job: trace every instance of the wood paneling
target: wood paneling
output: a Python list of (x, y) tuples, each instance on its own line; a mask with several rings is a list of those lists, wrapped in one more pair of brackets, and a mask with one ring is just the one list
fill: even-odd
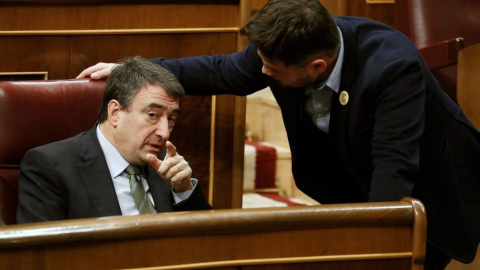
[[(321, 3), (329, 10), (332, 15), (338, 15), (357, 16), (364, 17), (379, 21), (391, 26), (395, 25), (394, 24), (394, 9), (393, 0), (380, 0), (374, 3), (370, 3), (366, 0), (320, 0)], [(263, 7), (269, 0), (252, 0), (252, 10), (253, 12), (257, 11)]]
[(136, 35), (84, 35), (71, 37), (71, 69), (69, 77), (74, 77), (80, 73), (84, 68), (92, 65), (98, 62), (116, 62), (126, 57), (140, 55), (146, 58), (164, 57), (165, 58), (176, 58), (193, 56), (207, 54), (222, 54), (236, 52), (236, 33), (189, 33), (187, 34), (166, 34)]
[[(323, 0), (321, 1), (320, 1), (329, 11), (332, 15), (346, 15), (346, 10), (347, 0)], [(250, 0), (252, 1), (251, 8), (252, 12), (256, 12), (262, 8), (268, 1), (269, 0)]]
[(347, 10), (346, 15), (353, 16), (357, 16), (364, 17), (378, 21), (386, 24), (393, 27), (395, 22), (394, 19), (394, 4), (390, 3), (381, 3), (369, 4), (364, 0), (347, 0)]
[(256, 12), (262, 8), (268, 1), (269, 0), (251, 0), (251, 9), (253, 13)]
[[(220, 201), (211, 197), (210, 199), (215, 202), (216, 207), (220, 209), (231, 208), (241, 208), (241, 197), (239, 202), (237, 195), (242, 193), (232, 193), (236, 182), (231, 181), (234, 168), (237, 167), (234, 163), (234, 157), (238, 158), (234, 151), (218, 146), (227, 145), (231, 147), (235, 147), (236, 143), (234, 142), (235, 136), (232, 132), (243, 135), (242, 131), (235, 128), (235, 121), (229, 115), (235, 114), (236, 98), (232, 96), (216, 96), (215, 127), (219, 132), (215, 132), (214, 143), (215, 146), (212, 158), (215, 165), (213, 169), (216, 179), (211, 181), (210, 194), (214, 195), (223, 192), (228, 192), (236, 195), (232, 197), (232, 201), (224, 200)], [(241, 151), (242, 170), (243, 173), (243, 150)], [(244, 136), (241, 136), (242, 150), (243, 148)], [(242, 179), (241, 183), (243, 184), (243, 174), (242, 174), (240, 179)], [(245, 121), (243, 117), (243, 126)], [(233, 205), (235, 201), (237, 204)]]
[(144, 29), (167, 28), (205, 28), (228, 27), (239, 27), (239, 20), (238, 3), (230, 4), (181, 4), (121, 4), (116, 5), (102, 4), (102, 0), (94, 5), (67, 5), (63, 4), (53, 5), (1, 6), (0, 31), (29, 30), (80, 30), (103, 29)]
[(48, 78), (48, 72), (0, 72), (0, 81), (5, 81), (24, 80), (47, 80)]
[(0, 36), (0, 72), (48, 72), (50, 78), (66, 78), (67, 74), (68, 54), (69, 38), (58, 36), (53, 37), (37, 36)]
[(389, 4), (394, 4), (395, 2), (395, 0), (366, 0), (367, 4), (382, 4), (386, 3)]
[[(66, 5), (73, 5), (104, 4), (108, 5), (117, 4), (147, 4), (151, 3), (160, 4), (175, 4), (180, 5), (187, 4), (191, 4), (192, 2), (191, 0), (100, 0), (102, 1), (94, 0), (0, 0), (0, 5), (13, 5), (17, 6), (22, 5), (22, 6), (33, 5), (57, 5), (61, 4)], [(235, 4), (239, 2), (236, 0), (197, 0), (193, 3), (200, 5), (205, 4), (215, 4), (219, 5), (228, 4)]]
[(464, 113), (476, 128), (480, 130), (480, 53), (480, 44), (476, 44), (460, 51), (458, 59), (458, 70), (457, 95), (458, 103)]
[[(231, 202), (231, 208), (242, 208), (243, 192), (244, 154), (245, 144), (244, 145), (246, 129), (246, 97), (236, 96), (234, 99), (234, 107), (233, 128), (234, 132), (233, 136), (233, 157), (232, 180), (231, 193), (233, 194)], [(240, 26), (242, 27), (247, 23), (251, 16), (251, 0), (240, 0)], [(241, 51), (249, 42), (248, 38), (244, 35), (239, 35), (237, 42), (237, 50)]]

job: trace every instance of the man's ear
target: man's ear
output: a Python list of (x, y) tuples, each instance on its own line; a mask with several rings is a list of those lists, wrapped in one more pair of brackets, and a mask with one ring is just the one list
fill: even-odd
[(327, 64), (325, 60), (320, 58), (316, 58), (310, 63), (309, 67), (311, 68), (311, 72), (318, 75), (324, 72), (327, 68)]
[(108, 120), (113, 127), (117, 127), (119, 120), (120, 113), (122, 108), (120, 104), (117, 100), (110, 100), (108, 104)]

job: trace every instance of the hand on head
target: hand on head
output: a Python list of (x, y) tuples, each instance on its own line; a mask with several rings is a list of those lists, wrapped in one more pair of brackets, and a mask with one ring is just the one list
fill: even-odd
[(87, 78), (91, 78), (96, 80), (103, 79), (107, 78), (111, 73), (113, 69), (116, 64), (112, 63), (104, 63), (100, 62), (95, 65), (88, 68), (82, 71), (76, 78), (76, 79)]
[(192, 171), (189, 165), (182, 156), (177, 153), (176, 148), (170, 141), (167, 141), (166, 144), (167, 153), (163, 161), (162, 161), (152, 154), (147, 154), (146, 158), (148, 162), (157, 172), (162, 178), (170, 182), (175, 192), (182, 192), (193, 189), (193, 186), (190, 180), (191, 179)]

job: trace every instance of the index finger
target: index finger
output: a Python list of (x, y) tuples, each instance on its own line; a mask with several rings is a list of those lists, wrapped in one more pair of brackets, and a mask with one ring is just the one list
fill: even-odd
[(169, 157), (172, 157), (176, 155), (177, 154), (176, 147), (169, 141), (167, 141), (166, 144), (167, 153), (165, 154)]

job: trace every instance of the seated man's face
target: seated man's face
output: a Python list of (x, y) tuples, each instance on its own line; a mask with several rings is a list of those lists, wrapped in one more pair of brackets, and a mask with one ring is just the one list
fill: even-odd
[(117, 123), (114, 134), (115, 146), (123, 157), (131, 164), (140, 165), (147, 165), (146, 156), (149, 152), (157, 157), (163, 150), (177, 119), (179, 110), (179, 101), (165, 92), (160, 86), (155, 86), (147, 85), (136, 94), (129, 108), (120, 110), (117, 115)]

